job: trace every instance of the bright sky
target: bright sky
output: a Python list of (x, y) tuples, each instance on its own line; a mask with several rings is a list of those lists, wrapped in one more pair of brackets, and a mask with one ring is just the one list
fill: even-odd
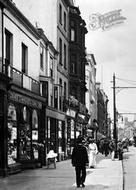
[[(97, 81), (100, 81), (105, 92), (109, 98), (109, 110), (112, 117), (113, 107), (113, 103), (112, 99), (113, 95), (112, 87), (113, 73), (115, 73), (115, 76), (120, 79), (123, 79), (124, 81), (116, 79), (116, 86), (120, 87), (124, 86), (128, 87), (129, 86), (136, 86), (136, 26), (135, 22), (136, 18), (136, 0), (75, 0), (76, 6), (79, 6), (81, 13), (82, 18), (85, 20), (88, 31), (88, 33), (86, 36), (86, 43), (87, 51), (93, 53), (95, 57), (97, 64)], [(89, 28), (90, 21), (89, 16), (95, 13), (104, 14), (116, 10), (118, 10), (121, 9), (121, 16), (126, 17), (123, 24), (114, 26), (108, 30), (104, 31), (100, 28), (94, 31)], [(136, 113), (136, 89), (124, 89), (119, 92), (116, 92), (116, 106), (119, 113), (130, 112)], [(135, 117), (131, 115), (130, 119)], [(135, 81), (133, 85), (131, 81)], [(129, 80), (129, 83), (124, 80)]]

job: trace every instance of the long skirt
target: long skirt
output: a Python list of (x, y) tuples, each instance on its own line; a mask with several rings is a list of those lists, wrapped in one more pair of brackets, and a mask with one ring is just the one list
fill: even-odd
[(96, 153), (94, 151), (90, 151), (89, 156), (89, 167), (95, 167), (96, 165)]

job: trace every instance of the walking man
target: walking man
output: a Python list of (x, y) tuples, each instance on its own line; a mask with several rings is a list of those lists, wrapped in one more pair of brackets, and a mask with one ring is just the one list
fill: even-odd
[(86, 147), (82, 144), (83, 140), (84, 139), (80, 136), (81, 137), (78, 137), (76, 145), (73, 150), (71, 160), (72, 158), (71, 162), (72, 160), (72, 164), (75, 168), (76, 174), (76, 180), (77, 188), (80, 188), (80, 184), (83, 187), (85, 187), (84, 183), (86, 178), (86, 166), (89, 161), (88, 160), (88, 156)]

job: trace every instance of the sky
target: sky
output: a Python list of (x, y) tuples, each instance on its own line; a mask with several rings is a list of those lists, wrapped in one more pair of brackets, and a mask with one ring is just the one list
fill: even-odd
[[(97, 65), (97, 81), (101, 82), (101, 86), (107, 95), (109, 99), (109, 112), (111, 117), (113, 117), (113, 91), (112, 87), (113, 75), (115, 72), (115, 77), (116, 87), (136, 87), (136, 26), (135, 22), (136, 18), (136, 0), (75, 0), (75, 5), (79, 7), (82, 17), (85, 21), (88, 32), (86, 35), (86, 44), (87, 52), (94, 54)], [(128, 115), (125, 113), (136, 113), (136, 88), (127, 88), (121, 89), (116, 89), (116, 107), (119, 113), (124, 113), (122, 117), (128, 117), (129, 120), (132, 120), (135, 116), (130, 114)], [(118, 25), (114, 25), (108, 30), (102, 30), (102, 28), (98, 28), (97, 30), (93, 30), (89, 27), (90, 21), (89, 17), (96, 13), (102, 15), (116, 10), (121, 10), (120, 15), (126, 18), (122, 24)]]

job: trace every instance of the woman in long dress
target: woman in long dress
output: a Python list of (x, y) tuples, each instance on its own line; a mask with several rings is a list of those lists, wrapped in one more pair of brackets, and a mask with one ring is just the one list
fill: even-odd
[(94, 139), (89, 139), (89, 144), (88, 148), (89, 154), (89, 168), (93, 168), (96, 167), (96, 156), (98, 152), (98, 148), (95, 142), (94, 143)]

